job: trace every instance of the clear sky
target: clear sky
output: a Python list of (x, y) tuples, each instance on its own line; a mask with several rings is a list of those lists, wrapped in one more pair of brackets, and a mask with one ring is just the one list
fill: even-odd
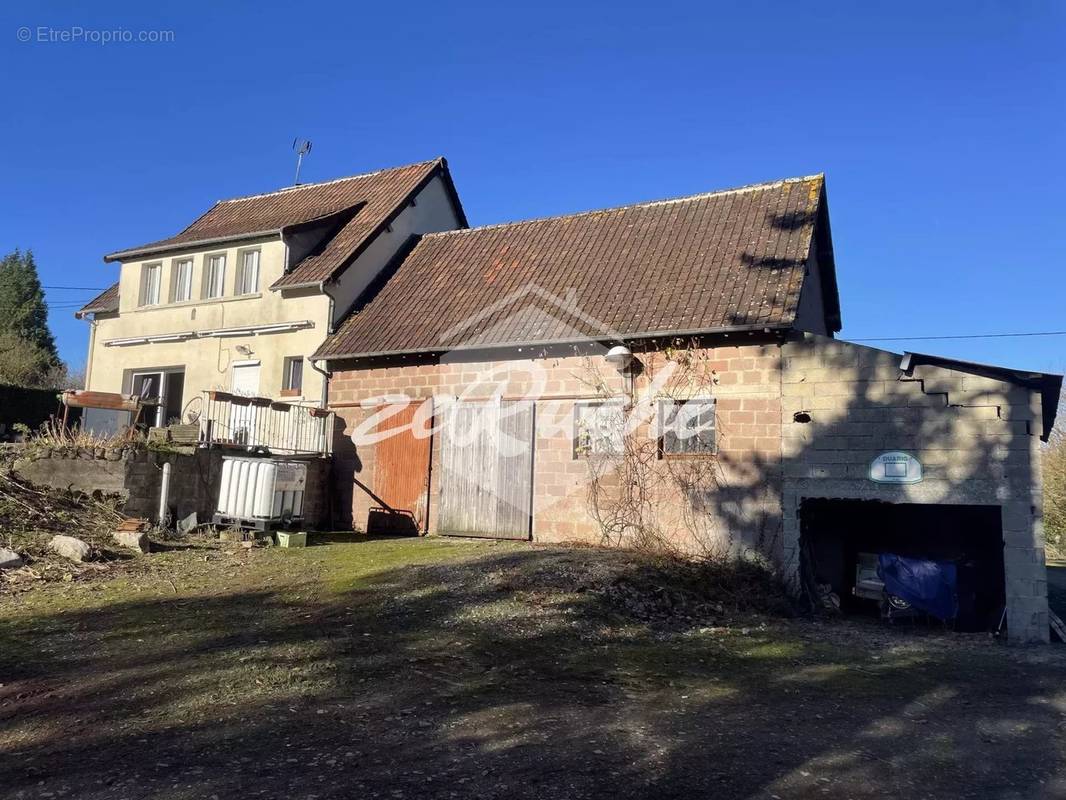
[[(292, 139), (299, 134), (315, 142), (302, 177), (309, 182), (446, 155), (471, 224), (477, 225), (683, 195), (783, 177), (826, 172), (846, 338), (1066, 330), (1066, 165), (1066, 4), (1058, 2), (858, 3), (537, 3), (530, 4), (214, 2), (8, 3), (0, 12), (0, 82), (6, 119), (0, 129), (0, 250), (34, 249), (45, 285), (103, 287), (116, 279), (116, 266), (102, 264), (103, 253), (176, 233), (217, 199), (283, 187), (293, 179)], [(1061, 373), (1066, 366), (1066, 336), (1044, 338), (884, 343), (888, 346)], [(88, 326), (72, 318), (72, 306), (92, 293), (51, 289), (51, 319), (64, 359), (83, 364)], [(49, 41), (76, 26), (94, 31), (173, 31), (171, 43)]]

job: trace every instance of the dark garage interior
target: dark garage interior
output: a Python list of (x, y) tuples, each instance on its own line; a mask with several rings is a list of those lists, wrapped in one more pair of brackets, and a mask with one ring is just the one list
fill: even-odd
[(957, 576), (956, 590), (958, 615), (949, 625), (960, 631), (996, 630), (1006, 603), (1000, 506), (901, 504), (862, 500), (807, 498), (801, 503), (801, 544), (804, 584), (813, 592), (831, 587), (844, 613), (877, 614), (879, 606), (862, 580), (857, 593), (857, 569), (866, 554), (892, 554), (902, 557), (954, 563)]

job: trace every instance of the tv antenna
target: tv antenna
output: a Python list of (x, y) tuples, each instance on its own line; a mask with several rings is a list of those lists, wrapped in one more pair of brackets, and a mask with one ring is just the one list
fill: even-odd
[(295, 187), (299, 185), (299, 177), (303, 159), (312, 149), (312, 141), (298, 137), (294, 139), (292, 147), (298, 156), (294, 183)]

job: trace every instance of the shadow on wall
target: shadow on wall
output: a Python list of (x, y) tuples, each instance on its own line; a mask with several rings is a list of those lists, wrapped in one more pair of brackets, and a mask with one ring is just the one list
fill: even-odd
[[(80, 797), (284, 795), (338, 798), (360, 793), (415, 797), (615, 797), (758, 796), (903, 796), (917, 787), (932, 796), (952, 796), (979, 786), (983, 795), (1038, 796), (1050, 791), (1062, 758), (1054, 735), (1061, 717), (1045, 697), (1058, 688), (1053, 670), (1006, 660), (1001, 652), (931, 647), (915, 660), (913, 650), (871, 649), (861, 637), (838, 646), (813, 642), (789, 626), (714, 635), (658, 631), (616, 623), (596, 592), (573, 593), (567, 581), (575, 553), (528, 550), (492, 555), (457, 564), (387, 570), (338, 595), (316, 595), (309, 583), (278, 586), (276, 591), (125, 602), (41, 617), (0, 620), (0, 730), (0, 781), (13, 796), (77, 786)], [(534, 598), (527, 592), (554, 580), (560, 593)]]
[[(1033, 487), (1030, 391), (1026, 389), (929, 366), (918, 368), (911, 377), (899, 372), (897, 355), (837, 341), (817, 339), (786, 343), (781, 350), (782, 428), (783, 455), (779, 461), (759, 455), (731, 454), (727, 446), (720, 455), (724, 473), (739, 477), (726, 489), (734, 501), (719, 504), (724, 530), (743, 533), (739, 545), (759, 549), (772, 531), (770, 554), (790, 572), (800, 560), (799, 506), (804, 498), (841, 498), (889, 502), (1003, 507), (1008, 600), (1014, 594), (1018, 613), (1008, 620), (1015, 629), (1041, 626), (1027, 615), (1038, 613), (1040, 544), (1034, 541), (1029, 512)], [(871, 461), (880, 453), (899, 449), (919, 456), (925, 470), (921, 484), (874, 484), (867, 475)], [(757, 498), (766, 484), (781, 480), (784, 500), (779, 509), (763, 505), (761, 515), (753, 520), (750, 512), (738, 513), (745, 498)], [(730, 432), (725, 426), (720, 434), (727, 442)]]

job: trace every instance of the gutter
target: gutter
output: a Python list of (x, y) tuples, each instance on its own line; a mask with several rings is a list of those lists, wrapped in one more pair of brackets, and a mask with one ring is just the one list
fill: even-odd
[(714, 335), (728, 335), (732, 333), (781, 332), (793, 330), (792, 324), (778, 324), (774, 325), (757, 324), (746, 326), (734, 326), (700, 329), (641, 332), (613, 337), (608, 336), (561, 340), (555, 339), (513, 342), (481, 343), (440, 348), (426, 348), (342, 354), (325, 354), (318, 358), (327, 361), (409, 355), (443, 354), (451, 352), (503, 349), (513, 349), (598, 343), (606, 341), (629, 342), (646, 339), (669, 338)]

